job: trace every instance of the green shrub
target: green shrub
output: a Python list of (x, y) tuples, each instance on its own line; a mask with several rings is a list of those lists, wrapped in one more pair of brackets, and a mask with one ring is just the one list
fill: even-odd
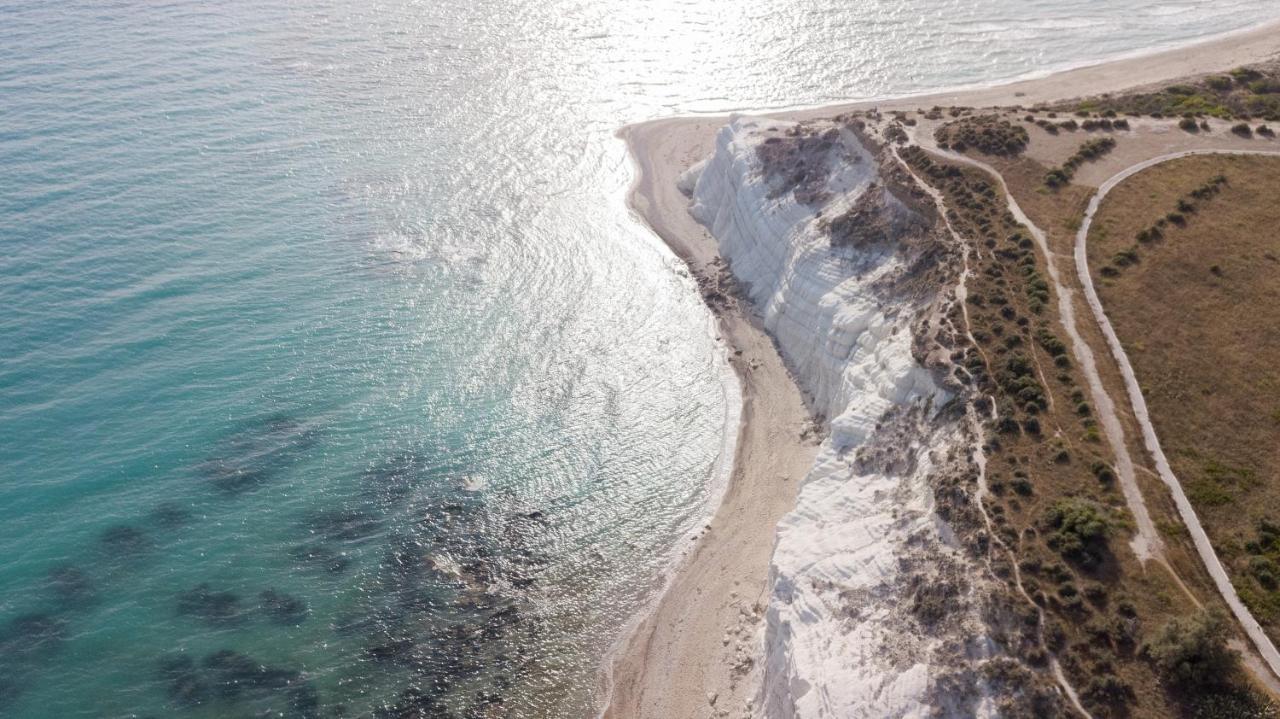
[(1246, 123), (1242, 122), (1232, 126), (1231, 131), (1236, 134), (1242, 137), (1252, 137), (1253, 132), (1251, 127)]
[(1233, 87), (1234, 82), (1231, 76), (1217, 76), (1215, 77), (1210, 77), (1205, 80), (1205, 84), (1212, 89), (1219, 91), (1228, 91)]
[(1178, 127), (1183, 130), (1192, 133), (1196, 132), (1199, 128), (1198, 124), (1194, 118), (1188, 117), (1179, 120)]
[(1111, 524), (1103, 508), (1091, 501), (1080, 498), (1067, 498), (1054, 503), (1045, 513), (1045, 523), (1050, 532), (1046, 542), (1065, 557), (1086, 566), (1091, 566), (1100, 562), (1107, 549), (1106, 538)]
[(1202, 610), (1193, 615), (1173, 620), (1164, 626), (1142, 650), (1161, 673), (1178, 688), (1191, 689), (1223, 685), (1231, 678), (1237, 668), (1238, 656), (1225, 644), (1229, 633), (1225, 617), (1213, 610)]
[(1261, 78), (1263, 74), (1256, 70), (1243, 67), (1239, 67), (1230, 71), (1230, 75), (1236, 82), (1247, 83)]
[(1138, 263), (1139, 257), (1135, 249), (1129, 248), (1120, 251), (1115, 254), (1112, 259), (1113, 264), (1120, 267), (1124, 267)]
[(1248, 83), (1247, 87), (1252, 93), (1260, 95), (1280, 93), (1280, 80), (1272, 78), (1258, 79)]
[(1021, 154), (1030, 138), (1026, 129), (1020, 125), (1003, 120), (994, 115), (985, 115), (977, 117), (968, 117), (945, 125), (935, 130), (935, 138), (941, 148), (951, 148), (959, 153), (971, 146), (984, 154), (1014, 156)]
[(1113, 675), (1107, 674), (1092, 677), (1082, 692), (1082, 697), (1091, 703), (1113, 706), (1127, 703), (1133, 696), (1133, 690), (1128, 684)]
[(1115, 481), (1116, 477), (1111, 467), (1101, 461), (1092, 463), (1091, 470), (1100, 483), (1106, 485), (1110, 485)]

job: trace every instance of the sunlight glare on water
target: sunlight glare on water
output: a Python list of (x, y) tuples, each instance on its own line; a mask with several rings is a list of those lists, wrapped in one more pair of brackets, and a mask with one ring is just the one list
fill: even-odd
[(655, 588), (708, 510), (734, 408), (712, 320), (678, 262), (631, 216), (623, 199), (633, 171), (614, 132), (627, 122), (680, 113), (814, 104), (1003, 79), (1249, 25), (1274, 13), (1262, 3), (946, 1), (468, 2), (233, 1), (214, 7), (178, 2), (0, 3), (0, 438), (0, 715), (8, 717), (402, 716), (417, 711), (472, 717), (580, 717), (591, 713), (602, 656)]

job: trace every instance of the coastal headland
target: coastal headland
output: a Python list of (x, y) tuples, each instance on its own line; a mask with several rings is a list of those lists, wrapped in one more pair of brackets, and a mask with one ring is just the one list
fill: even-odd
[[(637, 168), (629, 205), (689, 268), (730, 347), (744, 398), (734, 465), (724, 499), (664, 593), (619, 646), (607, 671), (603, 717), (792, 716), (779, 695), (826, 692), (820, 681), (839, 681), (839, 669), (817, 676), (791, 666), (799, 649), (769, 647), (766, 633), (792, 632), (779, 610), (779, 582), (795, 579), (778, 567), (779, 523), (797, 508), (803, 486), (831, 453), (833, 413), (822, 389), (775, 330), (788, 308), (761, 308), (704, 213), (698, 221), (690, 205), (704, 201), (688, 172), (713, 156), (769, 132), (784, 137), (848, 127), (855, 135), (833, 141), (868, 150), (861, 162), (879, 162), (886, 186), (900, 164), (942, 204), (933, 228), (959, 240), (935, 271), (958, 285), (918, 303), (913, 331), (942, 315), (957, 327), (952, 362), (987, 365), (959, 387), (904, 393), (916, 404), (960, 398), (968, 403), (968, 417), (994, 435), (1001, 389), (996, 386), (994, 353), (1021, 349), (984, 344), (989, 332), (972, 297), (1008, 291), (962, 278), (998, 275), (995, 256), (978, 243), (987, 220), (949, 204), (985, 187), (981, 174), (995, 175), (1003, 189), (980, 201), (984, 213), (1035, 239), (1023, 248), (1033, 276), (1043, 277), (1049, 300), (1012, 303), (1034, 345), (1042, 406), (1017, 408), (1024, 428), (997, 442), (958, 418), (953, 424), (957, 457), (971, 440), (977, 448), (957, 461), (972, 469), (973, 485), (962, 489), (976, 509), (967, 532), (960, 508), (950, 518), (962, 536), (951, 539), (958, 567), (982, 567), (997, 595), (1005, 585), (1012, 600), (972, 599), (974, 606), (1032, 606), (1040, 651), (1008, 652), (1059, 694), (1057, 709), (1068, 715), (1106, 716), (1104, 707), (1149, 699), (1150, 713), (1127, 708), (1131, 716), (1157, 716), (1178, 701), (1176, 690), (1143, 688), (1159, 681), (1132, 647), (1116, 663), (1068, 650), (1077, 635), (1057, 628), (1072, 616), (1142, 620), (1141, 636), (1150, 639), (1161, 623), (1202, 607), (1219, 607), (1231, 620), (1252, 690), (1266, 694), (1277, 686), (1275, 649), (1235, 594), (1176, 479), (1158, 466), (1159, 446), (1134, 381), (1126, 381), (1124, 351), (1104, 337), (1105, 317), (1072, 267), (1074, 232), (1096, 187), (1127, 168), (1173, 152), (1276, 151), (1280, 145), (1259, 134), (1242, 135), (1224, 115), (1196, 116), (1204, 131), (1180, 131), (1177, 117), (1131, 115), (1120, 132), (1110, 133), (1115, 112), (1077, 110), (1079, 99), (1133, 94), (1274, 60), (1280, 53), (1280, 22), (1191, 45), (995, 86), (757, 115), (761, 125), (725, 130), (729, 117), (666, 118), (620, 130)], [(1087, 506), (1113, 511), (1111, 534), (1133, 540), (1115, 542), (1096, 566), (1082, 566), (1068, 554), (1044, 571), (1042, 557), (1022, 548), (1027, 538), (1054, 530), (1042, 517)], [(1033, 132), (1017, 151), (986, 158), (977, 148), (940, 144), (937, 131), (967, 117)], [(1084, 134), (1057, 127), (1070, 118), (1106, 120), (1109, 149), (1077, 162)], [(1000, 701), (999, 681), (986, 677), (959, 711), (988, 716)], [(830, 232), (831, 219), (816, 219), (847, 207), (810, 201), (806, 222)], [(1043, 169), (1069, 166), (1075, 172), (1066, 187), (1045, 189)], [(1073, 467), (1108, 484), (1095, 495), (1073, 489)], [(1045, 485), (1023, 493), (1019, 480), (1036, 480), (1036, 457), (1048, 456)], [(925, 687), (921, 703), (938, 702), (937, 677), (893, 688)], [(1113, 666), (1113, 691), (1080, 678)], [(831, 716), (845, 716), (836, 693), (823, 699)], [(985, 637), (998, 645), (1002, 624), (991, 619)], [(752, 217), (717, 218), (716, 225), (751, 223)], [(1077, 410), (1086, 417), (1079, 427), (1062, 418)], [(987, 662), (1000, 651), (969, 647)], [(1061, 428), (1043, 441), (1040, 423)], [(1109, 646), (1141, 638), (1109, 636)], [(794, 542), (801, 525), (792, 521), (787, 531)], [(910, 659), (901, 659), (902, 672), (915, 671)], [(931, 652), (949, 651), (941, 639)], [(934, 478), (931, 493), (945, 492)]]

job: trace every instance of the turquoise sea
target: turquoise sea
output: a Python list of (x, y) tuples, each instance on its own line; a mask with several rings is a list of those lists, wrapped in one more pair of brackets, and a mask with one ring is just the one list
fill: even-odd
[(218, 3), (0, 0), (0, 717), (579, 717), (592, 715), (602, 658), (654, 592), (716, 497), (736, 408), (711, 319), (677, 262), (628, 212), (623, 199), (633, 171), (614, 130), (625, 123), (664, 115), (820, 103), (1003, 79), (1243, 27), (1280, 13), (1264, 3), (1136, 0), (1129, 2), (806, 0), (416, 2), (311, 0)]

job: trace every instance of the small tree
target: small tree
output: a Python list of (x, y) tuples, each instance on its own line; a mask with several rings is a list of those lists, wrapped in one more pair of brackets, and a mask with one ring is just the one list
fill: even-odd
[(1225, 644), (1228, 633), (1225, 618), (1215, 610), (1202, 610), (1191, 616), (1177, 619), (1166, 624), (1144, 648), (1144, 652), (1167, 679), (1184, 688), (1198, 688), (1221, 685), (1227, 681), (1237, 668), (1238, 656)]
[(1107, 551), (1107, 534), (1111, 523), (1103, 508), (1088, 500), (1081, 498), (1068, 498), (1057, 501), (1045, 513), (1045, 524), (1049, 532), (1047, 543), (1066, 557), (1088, 567), (1100, 563)]

